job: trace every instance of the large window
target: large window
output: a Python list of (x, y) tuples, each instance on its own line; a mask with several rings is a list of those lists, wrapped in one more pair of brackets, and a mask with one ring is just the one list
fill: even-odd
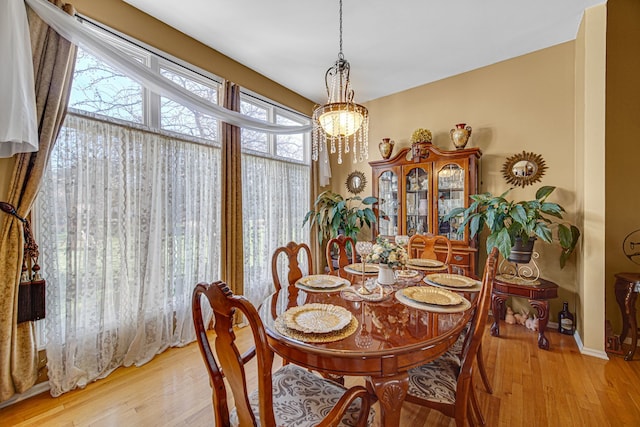
[[(220, 278), (220, 170), (220, 124), (216, 119), (155, 94), (80, 48), (77, 59), (68, 113), (50, 160), (35, 210), (42, 265), (48, 282), (46, 328), (49, 374), (55, 396), (107, 374), (118, 366), (144, 363), (169, 346), (183, 345), (195, 339), (190, 311), (192, 286), (201, 281), (211, 282)], [(243, 213), (245, 252), (245, 294), (256, 304), (271, 291), (270, 254), (290, 240), (307, 241), (300, 223), (309, 205), (309, 134), (281, 136), (242, 130)], [(113, 36), (112, 42), (144, 65), (197, 95), (216, 103), (221, 89), (220, 80), (200, 70), (193, 70)], [(241, 94), (241, 113), (279, 124), (306, 124), (310, 120), (249, 92)]]

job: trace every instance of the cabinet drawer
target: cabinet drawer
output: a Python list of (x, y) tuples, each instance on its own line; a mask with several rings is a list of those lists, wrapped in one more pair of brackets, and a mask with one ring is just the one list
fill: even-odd
[(453, 253), (451, 259), (451, 264), (463, 266), (467, 266), (466, 267), (470, 266), (470, 254), (468, 253)]

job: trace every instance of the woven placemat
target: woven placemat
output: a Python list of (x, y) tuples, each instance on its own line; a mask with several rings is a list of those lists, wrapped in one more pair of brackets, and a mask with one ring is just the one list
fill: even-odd
[(351, 321), (351, 322), (341, 330), (329, 332), (330, 333), (305, 333), (289, 328), (285, 325), (284, 319), (280, 317), (275, 320), (275, 328), (277, 332), (285, 336), (301, 341), (311, 343), (325, 343), (337, 341), (345, 338), (353, 334), (358, 328), (359, 322), (353, 315)]
[(519, 277), (503, 275), (498, 275), (495, 279), (501, 282), (513, 284), (529, 286), (534, 286), (539, 285), (542, 283), (537, 279), (532, 281), (530, 280), (523, 279)]

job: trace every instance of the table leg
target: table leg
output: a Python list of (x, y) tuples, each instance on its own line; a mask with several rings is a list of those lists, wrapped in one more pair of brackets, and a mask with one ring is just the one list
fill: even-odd
[(637, 346), (637, 328), (636, 311), (635, 304), (636, 306), (637, 293), (633, 292), (633, 285), (628, 286), (629, 291), (627, 293), (625, 300), (625, 311), (628, 321), (627, 321), (631, 334), (631, 347), (627, 354), (625, 355), (624, 359), (627, 361), (632, 360)]
[(490, 331), (492, 336), (499, 337), (499, 323), (500, 319), (504, 316), (504, 304), (508, 296), (493, 293), (491, 298), (492, 308), (492, 312), (494, 320)]
[(620, 312), (622, 316), (622, 329), (620, 335), (620, 343), (622, 344), (626, 338), (629, 331), (629, 322), (628, 313), (626, 307), (626, 301), (629, 296), (629, 287), (616, 281), (615, 290), (616, 300), (619, 306)]
[(541, 301), (537, 300), (529, 300), (530, 304), (537, 310), (539, 323), (538, 346), (539, 348), (547, 350), (549, 349), (549, 342), (544, 333), (545, 332), (549, 317), (548, 308), (550, 303), (546, 300)]
[(381, 420), (380, 426), (385, 427), (397, 427), (400, 423), (400, 413), (408, 388), (408, 372), (403, 372), (392, 376), (387, 376), (380, 378), (368, 377), (367, 380), (371, 385), (380, 404)]

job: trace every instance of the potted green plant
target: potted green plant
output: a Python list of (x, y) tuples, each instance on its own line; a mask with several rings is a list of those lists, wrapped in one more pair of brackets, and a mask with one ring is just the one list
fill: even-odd
[(376, 220), (376, 216), (372, 208), (368, 207), (377, 202), (377, 198), (369, 196), (363, 199), (357, 196), (346, 198), (337, 193), (328, 190), (323, 192), (319, 195), (314, 203), (314, 209), (309, 210), (305, 216), (303, 226), (308, 222), (312, 228), (315, 223), (318, 228), (318, 242), (321, 244), (340, 234), (351, 237), (356, 241), (357, 235), (365, 224), (370, 227)]
[(555, 186), (544, 186), (537, 190), (534, 200), (524, 201), (510, 201), (505, 198), (511, 190), (507, 191), (499, 196), (495, 196), (490, 193), (471, 195), (473, 202), (468, 208), (455, 208), (445, 216), (443, 220), (447, 221), (459, 215), (463, 216), (462, 226), (468, 225), (471, 238), (486, 227), (489, 231), (486, 244), (488, 253), (495, 245), (505, 258), (509, 258), (513, 247), (518, 244), (528, 244), (532, 247), (536, 238), (548, 243), (552, 242), (555, 233), (562, 249), (560, 256), (560, 267), (564, 267), (568, 258), (575, 249), (580, 233), (579, 229), (575, 226), (566, 222), (554, 222), (552, 218), (563, 219), (564, 208), (558, 204), (546, 200), (555, 189)]

